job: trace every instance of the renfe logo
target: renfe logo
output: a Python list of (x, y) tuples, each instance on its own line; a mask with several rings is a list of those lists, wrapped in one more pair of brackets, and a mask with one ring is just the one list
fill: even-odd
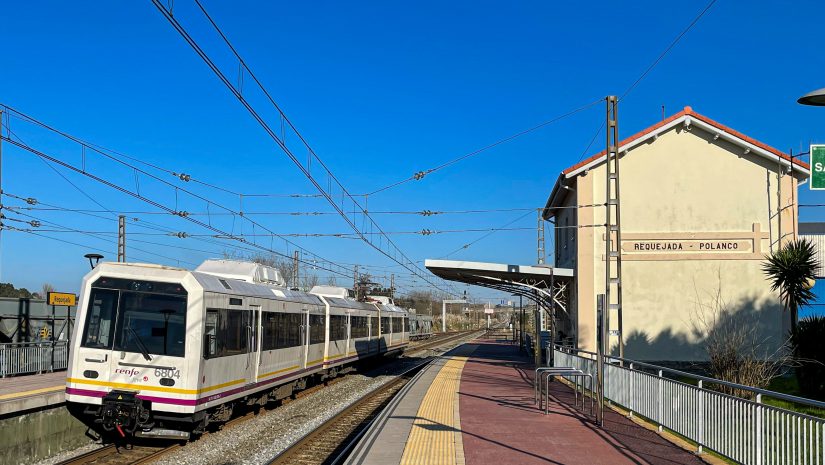
[(140, 373), (139, 371), (133, 368), (127, 369), (118, 368), (114, 370), (116, 374), (121, 374), (126, 375), (132, 377), (139, 375)]

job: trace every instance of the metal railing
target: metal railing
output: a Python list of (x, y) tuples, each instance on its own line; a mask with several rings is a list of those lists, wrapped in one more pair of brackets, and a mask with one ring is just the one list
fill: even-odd
[[(751, 387), (640, 362), (608, 356), (605, 361), (604, 386), (605, 399), (626, 409), (631, 416), (640, 415), (657, 424), (660, 431), (666, 428), (696, 443), (700, 453), (706, 448), (733, 460), (748, 465), (825, 465), (825, 419), (786, 409), (764, 404), (763, 396), (813, 408), (825, 409), (825, 403), (771, 391)], [(576, 368), (597, 377), (596, 358), (595, 353), (556, 346), (553, 351), (554, 365)], [(753, 400), (706, 388), (710, 385), (745, 394)], [(666, 377), (664, 374), (697, 383), (695, 385)], [(569, 379), (575, 384), (578, 379)]]
[(37, 373), (66, 369), (68, 362), (68, 341), (54, 341), (52, 342), (12, 343), (0, 344), (0, 377), (22, 374)]

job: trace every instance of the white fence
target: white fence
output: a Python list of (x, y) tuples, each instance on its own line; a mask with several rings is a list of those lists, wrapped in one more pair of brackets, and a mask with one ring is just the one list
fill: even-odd
[(68, 360), (68, 341), (56, 341), (54, 342), (26, 343), (16, 343), (0, 344), (0, 376), (4, 377), (11, 375), (34, 373), (66, 369)]
[[(699, 452), (706, 448), (746, 465), (825, 465), (825, 419), (767, 405), (761, 402), (764, 396), (825, 410), (825, 403), (708, 378), (644, 363), (607, 357), (604, 380), (605, 398), (629, 411), (631, 415), (638, 414), (659, 425), (660, 430), (664, 427), (698, 444)], [(557, 347), (553, 351), (554, 366), (575, 367), (596, 377), (598, 369), (594, 353)], [(712, 384), (751, 393), (754, 400), (749, 400), (705, 388)], [(696, 381), (697, 385), (690, 384), (663, 377), (665, 373)]]

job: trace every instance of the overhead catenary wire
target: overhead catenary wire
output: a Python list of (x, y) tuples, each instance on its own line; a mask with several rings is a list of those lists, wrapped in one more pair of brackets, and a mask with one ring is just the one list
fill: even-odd
[[(491, 231), (462, 246), (451, 252), (438, 258), (447, 258), (452, 255), (460, 251), (467, 249), (473, 245), (485, 239), (491, 235), (495, 233), (495, 231)], [(534, 213), (534, 211), (529, 211), (506, 223), (499, 228), (505, 228), (518, 221)]]
[[(476, 232), (487, 232), (491, 231), (495, 232), (508, 231), (533, 231), (535, 228), (525, 228), (489, 228), (446, 230), (431, 230), (401, 231), (386, 231), (385, 234), (402, 235), (421, 235), (426, 236), (444, 234)], [(353, 233), (281, 233), (275, 234), (251, 233), (241, 233), (233, 235), (239, 237), (332, 237), (358, 239)], [(147, 236), (164, 236), (184, 238), (197, 237), (227, 238), (228, 236), (217, 234), (202, 234), (179, 231), (180, 232), (131, 232), (130, 235)], [(89, 234), (102, 234), (117, 235), (116, 231), (87, 231), (73, 230), (73, 232), (79, 232)], [(48, 232), (61, 232), (52, 230)], [(44, 228), (40, 231), (47, 231)]]
[[(317, 154), (275, 101), (272, 96), (241, 56), (218, 25), (208, 13), (199, 0), (195, 0), (196, 5), (238, 61), (238, 73), (249, 77), (266, 98), (273, 109), (277, 112), (282, 136), (278, 136), (273, 129), (250, 102), (245, 97), (241, 88), (235, 86), (221, 69), (194, 39), (167, 7), (160, 0), (152, 0), (155, 6), (173, 27), (243, 106), (267, 134), (302, 173), (335, 209), (350, 226), (363, 242), (388, 258), (401, 264), (411, 272), (419, 273), (424, 280), (435, 287), (440, 288), (438, 284), (426, 277), (426, 273), (401, 250), (388, 235), (378, 234), (382, 239), (377, 243), (364, 234), (357, 222), (380, 233), (382, 229), (331, 171)], [(287, 145), (284, 130), (289, 129), (291, 134), (299, 140), (302, 150), (306, 150), (307, 166), (302, 163)], [(326, 180), (330, 187), (325, 189), (309, 170), (310, 164), (320, 167), (326, 175)], [(351, 218), (342, 207), (346, 199), (359, 210), (360, 220)], [(341, 205), (332, 197), (332, 184), (340, 191)], [(453, 292), (457, 292), (450, 284), (446, 284)], [(336, 199), (340, 192), (335, 192)]]
[[(623, 100), (632, 90), (634, 90), (641, 82), (664, 58), (678, 43), (698, 22), (716, 2), (716, 0), (711, 0), (689, 24), (686, 28), (681, 31), (674, 39), (641, 74), (621, 95), (616, 102)], [(595, 141), (604, 129), (606, 121), (602, 120), (599, 125), (599, 127), (584, 150), (576, 163), (581, 162), (587, 154)]]
[[(24, 143), (14, 131), (7, 127), (8, 137), (2, 135), (2, 138), (17, 146), (38, 156), (45, 162), (47, 160), (79, 173), (99, 182), (126, 192), (170, 215), (186, 218), (185, 212), (163, 206), (162, 208), (137, 192), (133, 192), (109, 182), (105, 182), (102, 178), (90, 174), (86, 168), (81, 169), (37, 150)], [(272, 230), (251, 219), (245, 218), (242, 212), (237, 212), (232, 209), (186, 189), (176, 186), (127, 162), (118, 159), (109, 154), (101, 153), (94, 148), (82, 145), (120, 164), (150, 177), (174, 189), (176, 193), (183, 192), (218, 208), (252, 224), (253, 228), (258, 227), (270, 233), (275, 234)], [(333, 261), (327, 260), (289, 240), (281, 237), (285, 242), (296, 249), (301, 251), (302, 256), (316, 257), (320, 261), (335, 265)], [(63, 176), (69, 183), (87, 197), (94, 200), (91, 196), (69, 180)], [(266, 249), (273, 253), (287, 259), (292, 260), (291, 256), (270, 249)], [(65, 135), (68, 139), (76, 143), (86, 144), (75, 136)], [(62, 135), (66, 134), (41, 122), (41, 126), (46, 127), (57, 134)], [(350, 276), (350, 271), (342, 269), (335, 272), (344, 276)], [(96, 201), (97, 205), (116, 216), (116, 213)], [(3, 107), (12, 112), (23, 114), (8, 106)], [(39, 121), (32, 117), (25, 114), (26, 119), (30, 121)], [(15, 137), (18, 141), (12, 140), (11, 136)], [(233, 233), (227, 233), (230, 237)], [(204, 224), (202, 221), (197, 224)]]
[[(17, 228), (10, 226), (5, 225), (3, 229), (12, 231), (16, 231), (31, 235), (40, 237), (59, 242), (64, 244), (71, 245), (83, 248), (85, 250), (89, 250), (104, 253), (108, 253), (109, 251), (95, 246), (91, 246), (87, 244), (83, 244), (67, 240), (60, 238), (47, 235), (37, 231), (28, 230)], [(148, 262), (149, 260), (145, 260)]]
[(710, 9), (715, 4), (717, 0), (711, 0), (690, 23), (686, 28), (682, 30), (670, 44), (664, 50), (643, 72), (625, 91), (617, 100), (621, 100), (625, 98), (658, 64), (699, 21)]
[[(101, 219), (105, 221), (118, 222), (117, 217), (111, 217), (103, 216), (78, 209), (66, 208), (42, 201), (33, 197), (25, 197), (14, 194), (4, 190), (0, 195), (2, 195), (22, 201), (29, 205), (44, 205), (48, 207), (48, 211), (58, 211), (76, 213)], [(193, 237), (194, 240), (219, 246), (224, 248), (223, 253), (228, 249), (232, 249), (254, 254), (257, 250), (228, 242), (223, 242), (203, 237)], [(178, 232), (138, 218), (129, 218), (136, 221), (131, 226), (139, 227), (155, 231), (160, 231), (167, 234), (157, 234), (160, 235), (177, 235)], [(193, 249), (177, 245), (157, 243), (150, 243), (152, 244), (205, 253), (214, 256), (221, 255), (221, 251)], [(4, 204), (3, 209), (11, 211), (28, 210), (33, 210), (37, 207), (23, 207)], [(132, 232), (129, 237), (139, 234), (138, 232)], [(181, 260), (170, 257), (168, 258), (173, 261), (179, 261)], [(105, 232), (105, 234), (116, 234), (113, 232)], [(354, 264), (344, 264), (343, 265), (351, 266)], [(307, 260), (315, 260), (317, 259), (311, 258)], [(137, 239), (130, 240), (137, 242)]]
[(247, 193), (241, 192), (196, 178), (184, 170), (176, 170), (164, 167), (157, 164), (145, 161), (138, 157), (94, 143), (61, 130), (5, 104), (0, 103), (7, 120), (12, 117), (33, 124), (70, 140), (82, 146), (87, 147), (101, 153), (105, 152), (113, 156), (124, 158), (169, 175), (184, 182), (191, 182), (235, 196), (242, 197), (266, 197), (289, 198), (321, 198), (321, 194), (301, 193)]
[[(459, 214), (479, 214), (524, 211), (535, 211), (536, 208), (503, 208), (499, 209), (450, 210), (418, 210), (396, 211), (391, 210), (377, 211), (370, 211), (371, 214), (392, 215), (404, 215), (433, 216)], [(24, 210), (39, 211), (57, 211), (61, 210), (79, 213), (102, 213), (113, 212), (123, 215), (169, 215), (169, 212), (157, 211), (129, 210), (101, 210), (77, 208), (22, 206), (16, 208)], [(338, 212), (320, 211), (244, 211), (242, 216), (309, 216), (338, 215)], [(186, 212), (179, 213), (189, 216), (229, 216), (238, 214), (227, 212)]]
[(466, 159), (472, 157), (510, 141), (530, 133), (580, 112), (585, 110), (601, 102), (603, 99), (599, 99), (586, 104), (546, 121), (527, 129), (498, 140), (481, 148), (458, 157), (431, 168), (417, 172), (410, 176), (370, 192), (366, 195), (371, 196), (399, 186), (413, 180), (419, 180), (432, 173), (450, 166)]
[[(114, 183), (91, 173), (87, 170), (83, 170), (69, 163), (58, 159), (27, 145), (5, 136), (0, 136), (4, 140), (17, 147), (30, 152), (37, 156), (76, 172), (111, 188), (140, 200), (157, 208), (171, 213), (175, 211), (174, 209)], [(250, 242), (242, 237), (229, 233), (202, 221), (189, 217), (181, 217), (186, 220), (216, 233), (226, 238), (235, 240), (246, 245), (280, 256), (283, 258), (291, 260), (293, 257), (271, 249), (261, 245)], [(340, 274), (343, 276), (350, 276), (349, 271), (334, 270), (316, 265), (330, 272)], [(299, 261), (307, 263), (302, 257)], [(332, 262), (324, 261), (327, 263), (333, 264)]]
[[(27, 230), (17, 229), (18, 231), (29, 232), (47, 232), (70, 233), (74, 233), (88, 236), (96, 239), (108, 241), (109, 240), (99, 236), (104, 235), (117, 235), (117, 232), (100, 232), (84, 231), (62, 225), (58, 223), (48, 220), (23, 213), (20, 213), (40, 223), (51, 225), (61, 229), (54, 229), (50, 230), (38, 227), (36, 230)], [(193, 265), (199, 265), (196, 263), (171, 257), (151, 251), (131, 246), (130, 249), (136, 251), (172, 261), (187, 263)], [(6, 219), (13, 219), (7, 216)], [(131, 233), (135, 235), (140, 233)]]
[[(116, 213), (106, 207), (89, 194), (83, 189), (73, 182), (43, 158), (38, 157), (41, 161), (75, 189), (98, 206), (104, 209), (104, 212), (110, 213), (116, 217)], [(23, 198), (4, 191), (0, 191), (0, 195), (4, 195), (26, 201), (27, 204), (32, 205), (37, 204), (37, 200), (31, 197)], [(137, 248), (132, 249), (162, 258), (180, 263), (182, 260), (147, 251)], [(138, 227), (157, 230), (162, 229), (150, 223), (147, 225), (142, 224)], [(13, 135), (19, 139), (19, 138), (7, 123), (6, 128), (9, 137)], [(104, 217), (97, 215), (90, 215), (113, 221), (118, 221), (114, 218)], [(4, 111), (8, 118), (10, 111)], [(4, 209), (8, 210), (9, 206), (4, 205)], [(34, 223), (29, 223), (34, 227)]]

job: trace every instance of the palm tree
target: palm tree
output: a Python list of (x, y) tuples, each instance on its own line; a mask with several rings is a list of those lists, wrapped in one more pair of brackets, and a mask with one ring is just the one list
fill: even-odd
[(815, 256), (815, 249), (812, 243), (803, 239), (794, 239), (765, 257), (766, 261), (762, 266), (762, 270), (771, 284), (771, 289), (779, 292), (785, 310), (790, 311), (791, 321), (791, 333), (794, 337), (797, 333), (798, 309), (811, 301), (815, 296), (811, 289), (819, 264)]

